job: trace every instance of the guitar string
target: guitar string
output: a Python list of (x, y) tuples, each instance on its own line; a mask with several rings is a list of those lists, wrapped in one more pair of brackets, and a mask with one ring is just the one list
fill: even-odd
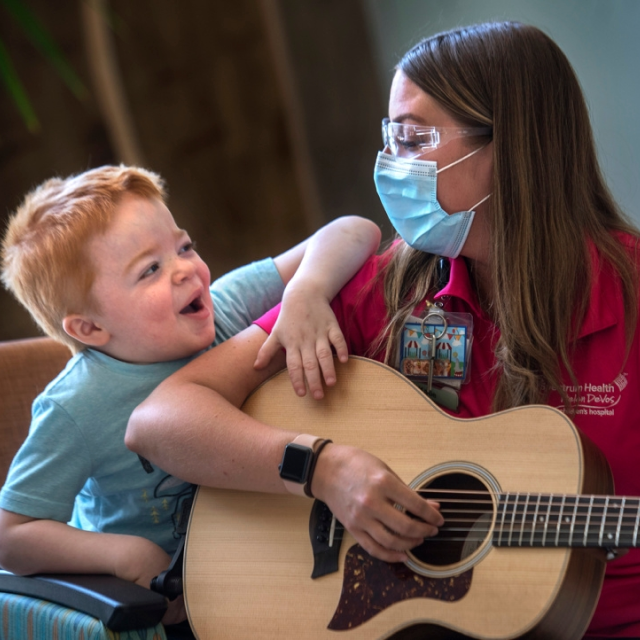
[[(583, 532), (575, 532), (573, 537), (567, 534), (559, 536), (559, 543), (555, 545), (555, 535), (548, 534), (545, 540), (549, 542), (544, 546), (553, 547), (569, 548), (574, 547), (578, 548), (607, 546), (604, 544), (600, 544), (600, 540), (594, 536), (588, 538), (587, 544), (584, 544), (583, 536)], [(440, 537), (440, 535), (423, 539), (425, 544), (440, 543), (463, 542), (476, 542), (480, 543), (487, 539), (491, 529), (481, 530), (474, 530), (472, 535)], [(512, 538), (513, 542), (507, 544), (506, 542), (500, 542), (495, 546), (531, 548), (529, 547), (541, 546), (542, 540), (542, 533), (534, 534), (534, 539), (519, 541), (520, 530), (514, 529), (512, 533)], [(341, 541), (345, 538), (341, 535), (334, 538), (335, 542)], [(523, 530), (524, 534), (530, 536), (530, 530)], [(461, 533), (472, 530), (460, 529)], [(494, 536), (501, 534), (494, 532)]]
[[(418, 495), (430, 497), (436, 501), (449, 504), (456, 503), (464, 503), (478, 505), (493, 505), (493, 500), (459, 499), (451, 498), (443, 496), (440, 500), (437, 496), (444, 494), (465, 496), (469, 495), (496, 496), (499, 500), (505, 498), (509, 516), (513, 517), (515, 506), (515, 515), (528, 514), (538, 511), (550, 511), (549, 516), (561, 515), (566, 519), (566, 509), (591, 509), (590, 520), (606, 514), (605, 518), (610, 518), (623, 523), (628, 522), (627, 526), (632, 526), (638, 518), (637, 510), (640, 505), (640, 498), (627, 498), (623, 496), (615, 496), (615, 502), (605, 502), (608, 496), (589, 495), (534, 494), (540, 497), (526, 504), (520, 502), (527, 494), (498, 493), (478, 490), (437, 489), (418, 489)], [(505, 502), (501, 501), (498, 506), (503, 509)], [(558, 520), (549, 520), (549, 523), (557, 524)], [(582, 521), (571, 518), (576, 524)], [(579, 511), (574, 515), (585, 515)], [(559, 502), (563, 496), (565, 502)], [(620, 518), (620, 509), (624, 512)]]
[[(540, 545), (544, 539), (550, 541), (547, 546), (574, 547), (603, 546), (600, 533), (594, 532), (588, 534), (586, 544), (584, 540), (584, 531), (578, 528), (571, 532), (562, 532), (558, 537), (558, 545), (552, 543), (557, 538), (552, 526), (545, 534), (544, 530), (517, 526), (512, 529), (508, 527), (499, 526), (493, 529), (494, 536), (503, 537), (507, 528), (510, 542), (498, 546), (515, 546), (528, 547)], [(424, 539), (424, 543), (477, 542), (483, 542), (493, 530), (489, 522), (486, 526), (460, 527), (440, 527), (438, 535)], [(341, 541), (343, 537), (342, 531), (334, 537), (334, 541)], [(442, 535), (443, 533), (468, 534), (458, 537), (447, 535)]]
[[(536, 494), (538, 498), (521, 504), (520, 499), (525, 498), (526, 494), (494, 493), (484, 490), (468, 490), (434, 488), (418, 490), (419, 495), (432, 497), (443, 505), (454, 505), (493, 506), (493, 500), (478, 500), (471, 496), (498, 495), (500, 509), (506, 506), (508, 522), (496, 527), (496, 534), (502, 536), (508, 527), (509, 539), (521, 540), (525, 534), (529, 539), (529, 544), (539, 543), (546, 538), (570, 541), (584, 539), (586, 529), (587, 542), (601, 541), (604, 535), (610, 536), (610, 531), (604, 531), (601, 527), (614, 526), (621, 535), (630, 535), (638, 520), (638, 513), (627, 513), (640, 505), (640, 499), (635, 500), (637, 504), (633, 505), (633, 500), (618, 495), (611, 505), (605, 496), (563, 495), (563, 502), (559, 494)], [(447, 507), (439, 509), (446, 519), (437, 536), (424, 540), (442, 542), (483, 541), (492, 527), (478, 529), (477, 518), (452, 517), (452, 515), (464, 514), (469, 516), (491, 514), (493, 509), (456, 509)], [(480, 535), (454, 538), (446, 534), (459, 533), (468, 533), (472, 531)], [(591, 509), (587, 518), (583, 518), (583, 509)], [(566, 515), (565, 509), (575, 510), (572, 516)], [(451, 525), (463, 525), (473, 523), (470, 527)], [(519, 522), (515, 522), (519, 515), (523, 518)], [(565, 531), (568, 526), (572, 527), (573, 531)], [(454, 499), (448, 496), (462, 496)]]
[[(521, 503), (519, 499), (526, 498), (527, 494), (497, 493), (484, 490), (434, 489), (417, 490), (421, 496), (441, 496), (435, 500), (446, 505), (463, 504), (493, 506), (495, 501), (488, 499), (464, 498), (464, 496), (495, 496), (499, 499), (498, 509), (504, 508), (506, 497), (507, 521), (495, 527), (494, 534), (500, 536), (506, 535), (515, 543), (503, 545), (527, 547), (534, 546), (546, 539), (570, 542), (572, 547), (585, 547), (596, 540), (600, 544), (604, 535), (611, 533), (603, 530), (602, 516), (604, 516), (604, 526), (615, 524), (621, 535), (631, 535), (629, 529), (638, 523), (638, 514), (624, 515), (640, 506), (640, 499), (615, 496), (614, 503), (605, 502), (606, 496), (588, 495), (536, 494), (533, 502)], [(459, 518), (447, 517), (437, 536), (425, 538), (425, 543), (483, 542), (491, 531), (491, 522), (484, 527), (478, 527), (478, 518)], [(443, 515), (448, 514), (482, 515), (493, 514), (493, 509), (484, 508), (474, 509), (462, 509), (444, 508), (440, 510)], [(591, 508), (587, 518), (578, 517), (586, 514), (577, 510)], [(467, 533), (461, 537), (451, 537), (453, 533)], [(472, 526), (450, 526), (472, 522)], [(334, 539), (339, 542), (343, 537), (340, 532)], [(514, 522), (518, 516), (525, 516), (520, 522)], [(570, 517), (565, 510), (575, 511)], [(551, 542), (548, 546), (567, 546), (563, 544), (555, 545)], [(574, 527), (572, 531), (565, 531), (568, 526)], [(463, 496), (456, 499), (448, 496)], [(610, 517), (614, 522), (606, 523)]]
[(611, 496), (596, 494), (570, 494), (548, 493), (532, 493), (528, 494), (522, 492), (518, 493), (512, 492), (493, 492), (489, 490), (457, 489), (438, 488), (423, 488), (416, 491), (420, 495), (432, 493), (437, 493), (459, 495), (479, 495), (483, 496), (490, 495), (501, 497), (508, 495), (510, 499), (513, 498), (522, 498), (528, 495), (531, 497), (539, 496), (542, 498), (562, 498), (576, 500), (589, 500), (593, 499), (604, 500), (608, 498), (610, 502), (633, 501), (640, 504), (640, 498), (636, 497), (631, 498), (626, 496)]
[[(514, 521), (518, 516), (531, 517), (535, 517), (535, 521), (553, 523), (557, 525), (559, 523), (583, 523), (592, 521), (597, 518), (601, 521), (604, 515), (605, 522), (609, 520), (617, 522), (625, 522), (624, 515), (621, 519), (619, 513), (613, 513), (597, 512), (594, 508), (587, 519), (557, 512), (546, 515), (540, 513), (536, 514), (534, 510), (530, 509), (526, 511), (507, 512), (507, 518)], [(492, 513), (492, 510), (480, 509), (441, 509), (439, 510), (441, 514), (457, 514), (480, 515)], [(639, 517), (633, 516), (627, 519), (627, 526), (632, 526)], [(449, 517), (446, 521), (459, 521), (454, 518)], [(586, 514), (579, 513), (575, 516), (581, 516)], [(462, 521), (470, 521), (468, 520), (459, 520)]]
[[(505, 525), (498, 525), (494, 530), (494, 534), (502, 536), (507, 529), (510, 538), (519, 541), (517, 545), (514, 541), (514, 546), (530, 546), (535, 543), (539, 543), (545, 538), (552, 540), (556, 538), (558, 521), (551, 520), (546, 523), (547, 531), (543, 529), (545, 522), (516, 523), (512, 528), (510, 523)], [(424, 538), (428, 542), (479, 541), (483, 541), (492, 529), (490, 523), (479, 527), (476, 520), (458, 520), (454, 521), (448, 520), (449, 524), (464, 522), (472, 522), (474, 526), (450, 526), (446, 524), (439, 528), (439, 532), (435, 537)], [(558, 540), (575, 542), (574, 546), (588, 546), (579, 542), (584, 539), (586, 521), (573, 523), (574, 527), (573, 531), (561, 530), (558, 536)], [(587, 541), (591, 543), (595, 540), (600, 541), (604, 534), (600, 532), (600, 524), (594, 523), (589, 525), (590, 530), (596, 527), (597, 531), (587, 532)], [(470, 533), (474, 532), (474, 536), (454, 537), (442, 534), (457, 533)], [(529, 539), (529, 543), (520, 541), (520, 535), (526, 535)], [(334, 540), (341, 540), (343, 536), (337, 535)], [(551, 543), (549, 546), (556, 546)]]

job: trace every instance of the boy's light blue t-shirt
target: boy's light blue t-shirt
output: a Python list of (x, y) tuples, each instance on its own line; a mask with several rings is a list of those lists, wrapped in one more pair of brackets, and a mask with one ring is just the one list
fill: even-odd
[[(15, 457), (0, 496), (0, 507), (27, 516), (66, 522), (85, 530), (136, 535), (151, 539), (172, 555), (180, 538), (177, 532), (183, 501), (191, 492), (191, 485), (169, 475), (154, 466), (152, 474), (145, 471), (137, 455), (124, 446), (124, 436), (130, 414), (160, 382), (195, 357), (152, 364), (133, 364), (120, 361), (92, 349), (88, 349), (73, 357), (61, 373), (34, 402), (29, 436)], [(272, 260), (268, 259), (238, 269), (215, 281), (211, 287), (215, 316), (216, 336), (214, 344), (218, 344), (245, 328), (280, 301), (284, 286)], [(175, 429), (180, 430), (183, 426), (176, 422)]]

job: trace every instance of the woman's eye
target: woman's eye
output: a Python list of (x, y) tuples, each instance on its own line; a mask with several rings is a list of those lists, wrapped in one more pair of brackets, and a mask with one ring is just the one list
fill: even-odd
[(145, 270), (141, 276), (141, 279), (147, 278), (157, 271), (160, 267), (161, 266), (157, 263), (153, 263), (147, 270)]
[(399, 141), (400, 146), (401, 146), (405, 149), (412, 149), (421, 146), (419, 142), (414, 139), (415, 140), (406, 139), (402, 139), (404, 140)]

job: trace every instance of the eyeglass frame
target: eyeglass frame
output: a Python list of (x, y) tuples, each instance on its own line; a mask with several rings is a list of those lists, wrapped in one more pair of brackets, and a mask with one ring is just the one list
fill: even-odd
[[(450, 140), (462, 137), (468, 137), (490, 135), (493, 133), (493, 128), (489, 126), (485, 127), (461, 127), (463, 128), (425, 126), (390, 121), (388, 117), (382, 118), (382, 134), (384, 149), (388, 148), (395, 157), (414, 158), (436, 149)], [(411, 127), (417, 136), (429, 134), (430, 135), (436, 134), (437, 138), (435, 142), (423, 147), (419, 147), (420, 151), (409, 154), (398, 154), (397, 149), (390, 143), (391, 137), (389, 135), (388, 128), (394, 125), (401, 127)], [(441, 137), (449, 138), (445, 141), (441, 141)], [(398, 139), (393, 136), (393, 140)]]

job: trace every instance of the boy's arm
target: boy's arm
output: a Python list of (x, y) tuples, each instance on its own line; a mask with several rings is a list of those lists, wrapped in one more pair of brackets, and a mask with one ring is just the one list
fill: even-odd
[(282, 309), (272, 332), (258, 354), (255, 365), (259, 369), (265, 367), (281, 348), (285, 348), (287, 366), (294, 389), (299, 396), (306, 394), (305, 377), (314, 398), (323, 398), (320, 370), (327, 386), (335, 384), (336, 379), (332, 351), (333, 346), (338, 357), (343, 363), (348, 357), (347, 347), (341, 330), (329, 304), (334, 297), (378, 248), (381, 236), (379, 227), (369, 220), (354, 215), (337, 219), (323, 227), (307, 240), (274, 260), (284, 282), (288, 283), (283, 296)]
[[(110, 574), (149, 588), (151, 579), (168, 568), (171, 559), (163, 549), (148, 539), (137, 536), (84, 531), (55, 520), (37, 519), (0, 509), (0, 567), (20, 575), (39, 573), (83, 573)], [(180, 610), (181, 603), (176, 603), (167, 613), (163, 619), (165, 623), (177, 622), (185, 618)]]
[(140, 584), (148, 588), (151, 578), (167, 568), (170, 558), (158, 545), (144, 538), (128, 535), (101, 533), (81, 530), (61, 522), (44, 519), (36, 519), (0, 508), (0, 566), (20, 575), (57, 572), (78, 573), (98, 573), (111, 574)]
[[(91, 460), (84, 435), (66, 410), (56, 401), (58, 397), (49, 390), (34, 401), (29, 435), (15, 456), (0, 495), (0, 566), (17, 574), (50, 573), (103, 573), (117, 576), (149, 588), (151, 578), (167, 568), (171, 559), (158, 545), (142, 537), (80, 530), (66, 524), (71, 517), (75, 498), (91, 473)], [(85, 387), (73, 385), (74, 392), (81, 393), (93, 411), (104, 411), (113, 418), (108, 406), (88, 401)], [(175, 609), (173, 605), (167, 613), (168, 620)]]
[[(344, 216), (329, 222), (304, 241), (273, 259), (284, 284), (289, 284), (293, 277), (299, 275), (300, 269), (306, 270), (310, 268), (342, 268), (356, 272), (367, 258), (377, 250), (381, 236), (380, 229), (376, 223), (359, 216)], [(345, 284), (339, 274), (327, 274), (327, 287), (334, 287), (332, 299)], [(348, 251), (352, 251), (353, 255), (343, 255)]]
[[(346, 261), (345, 272), (352, 271), (350, 261), (358, 267), (378, 246), (380, 233), (375, 224), (363, 218), (353, 216), (338, 219), (328, 224), (311, 237), (273, 259), (260, 260), (238, 268), (216, 279), (210, 287), (215, 309), (216, 344), (220, 344), (247, 327), (253, 322), (281, 302), (287, 284), (293, 277), (306, 255), (307, 268), (312, 274), (315, 269), (324, 270), (324, 261), (329, 261), (339, 270), (341, 260)], [(310, 301), (300, 300), (300, 312), (294, 310), (292, 301), (285, 304), (285, 318), (299, 319), (309, 315), (309, 306), (321, 304), (310, 289), (308, 293)], [(312, 352), (317, 333), (314, 326), (299, 321), (300, 330), (305, 330), (308, 336), (307, 340)], [(281, 342), (293, 341), (294, 335), (286, 334)], [(320, 250), (327, 253), (326, 257), (313, 258)], [(340, 256), (336, 260), (330, 255), (331, 251), (339, 252)], [(335, 284), (335, 288), (341, 289), (341, 278)], [(321, 309), (326, 314), (330, 314), (326, 306)], [(296, 276), (291, 288), (301, 277)], [(294, 296), (289, 295), (287, 300), (293, 300)], [(331, 273), (327, 272), (325, 277), (331, 277)]]

